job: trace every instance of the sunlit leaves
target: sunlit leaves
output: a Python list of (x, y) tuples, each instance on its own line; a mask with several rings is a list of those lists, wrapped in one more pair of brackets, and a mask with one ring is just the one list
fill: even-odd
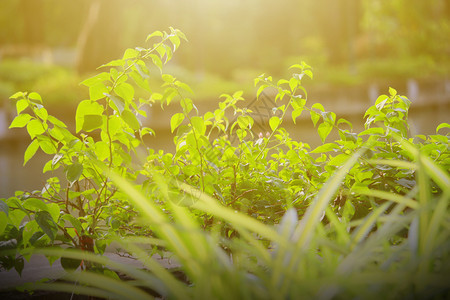
[(100, 128), (102, 124), (102, 114), (104, 110), (102, 106), (96, 102), (89, 100), (85, 100), (80, 102), (77, 108), (76, 113), (76, 132), (79, 132), (80, 130), (91, 131), (95, 129)]
[(275, 131), (281, 123), (281, 119), (279, 117), (275, 116), (274, 116), (269, 119), (269, 125), (272, 131)]
[(129, 83), (123, 82), (115, 87), (114, 90), (118, 96), (125, 100), (126, 103), (130, 103), (133, 101), (134, 95), (134, 89)]
[(33, 140), (27, 148), (24, 155), (24, 165), (33, 157), (39, 148), (39, 144), (37, 140), (35, 140), (37, 139)]
[(175, 113), (171, 118), (171, 123), (170, 121), (171, 127), (171, 132), (175, 132), (174, 131), (183, 121), (185, 117), (184, 116), (182, 113)]
[(78, 162), (76, 162), (66, 167), (65, 174), (67, 179), (70, 184), (72, 184), (79, 179), (83, 172), (83, 168), (84, 169), (82, 164)]
[(206, 127), (203, 118), (196, 116), (195, 116), (191, 118), (191, 124), (197, 134), (202, 135), (204, 135), (206, 131)]
[(42, 103), (42, 98), (39, 94), (35, 92), (31, 92), (28, 96), (28, 99), (33, 100), (35, 101), (33, 102), (37, 102)]
[(95, 85), (102, 84), (106, 81), (109, 81), (110, 79), (110, 73), (106, 72), (102, 72), (83, 81), (80, 83), (88, 87), (94, 86)]
[(9, 127), (10, 128), (21, 128), (27, 125), (30, 120), (32, 119), (31, 115), (23, 113), (24, 114), (20, 114), (14, 118), (14, 119)]
[(19, 116), (21, 112), (26, 109), (29, 105), (28, 101), (25, 99), (21, 99), (16, 102), (16, 107), (17, 113)]
[(42, 123), (39, 121), (35, 119), (32, 119), (31, 121), (27, 123), (27, 129), (28, 133), (32, 139), (36, 137), (36, 136), (44, 133), (45, 132), (45, 128), (44, 128)]
[(134, 130), (139, 130), (140, 126), (140, 123), (135, 114), (133, 113), (129, 110), (124, 110), (121, 115), (122, 119)]
[(55, 239), (57, 230), (58, 230), (57, 226), (49, 212), (45, 211), (40, 211), (36, 213), (36, 215), (35, 219), (37, 223), (42, 230), (50, 239), (52, 241)]

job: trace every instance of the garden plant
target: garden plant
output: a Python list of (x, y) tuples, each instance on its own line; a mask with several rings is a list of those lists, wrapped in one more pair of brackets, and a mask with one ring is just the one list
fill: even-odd
[[(32, 140), (24, 155), (24, 164), (40, 149), (51, 157), (42, 172), (63, 171), (64, 177), (51, 177), (41, 191), (17, 191), (14, 197), (0, 200), (0, 262), (2, 267), (22, 272), (25, 259), (36, 253), (45, 254), (51, 263), (58, 259), (68, 272), (64, 282), (31, 283), (21, 288), (27, 290), (55, 290), (114, 299), (143, 299), (157, 296), (169, 299), (364, 299), (447, 299), (450, 295), (450, 245), (449, 240), (450, 154), (447, 122), (438, 126), (434, 135), (409, 137), (408, 112), (411, 102), (392, 88), (367, 109), (364, 132), (354, 132), (351, 123), (324, 108), (319, 102), (308, 106), (308, 94), (303, 85), (305, 78), (313, 78), (312, 68), (304, 62), (292, 65), (292, 78), (276, 80), (264, 74), (255, 79), (258, 97), (263, 93), (273, 95), (275, 106), (267, 120), (269, 132), (256, 132), (251, 107), (242, 108), (242, 92), (222, 96), (217, 110), (200, 114), (192, 98), (193, 92), (189, 86), (164, 71), (164, 67), (185, 38), (181, 31), (170, 28), (169, 32), (155, 32), (147, 37), (153, 44), (148, 48), (127, 49), (122, 58), (101, 66), (102, 72), (82, 82), (89, 90), (89, 99), (79, 102), (76, 114), (76, 133), (71, 132), (64, 123), (47, 113), (39, 94), (19, 92), (10, 97), (17, 107), (17, 115), (10, 127), (25, 127)], [(172, 154), (154, 150), (146, 141), (146, 136), (155, 133), (144, 125), (147, 107), (152, 105), (178, 105), (181, 109), (169, 119), (176, 149)], [(293, 140), (282, 124), (290, 117), (294, 123), (304, 114), (308, 114), (323, 144), (313, 149), (305, 142)], [(143, 270), (113, 262), (101, 255), (113, 240), (146, 266)], [(180, 280), (151, 257), (156, 253), (170, 255), (180, 266), (184, 279)], [(149, 74), (155, 70), (161, 73), (161, 92), (154, 92), (148, 81)], [(338, 140), (330, 141), (330, 134), (337, 131)], [(118, 276), (124, 274), (133, 280), (124, 281)]]

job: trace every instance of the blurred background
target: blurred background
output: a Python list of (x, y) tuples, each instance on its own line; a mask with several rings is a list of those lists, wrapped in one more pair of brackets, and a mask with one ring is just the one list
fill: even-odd
[[(23, 153), (30, 141), (24, 130), (7, 130), (16, 113), (8, 98), (16, 91), (35, 91), (41, 94), (50, 112), (73, 126), (76, 104), (88, 96), (87, 89), (78, 85), (82, 80), (95, 73), (98, 66), (121, 56), (126, 48), (144, 45), (145, 36), (156, 30), (168, 30), (169, 25), (184, 32), (190, 42), (182, 45), (165, 70), (190, 85), (195, 92), (194, 99), (202, 111), (215, 108), (220, 94), (242, 90), (249, 101), (254, 100), (253, 78), (264, 72), (276, 77), (289, 76), (288, 67), (303, 60), (313, 67), (314, 79), (304, 83), (309, 93), (309, 104), (319, 102), (332, 111), (354, 123), (357, 130), (362, 127), (364, 111), (373, 103), (378, 95), (387, 93), (389, 85), (408, 96), (413, 103), (411, 108), (412, 134), (432, 134), (439, 123), (449, 122), (450, 98), (450, 1), (445, 0), (249, 0), (15, 0), (0, 0), (0, 197), (8, 196), (18, 189), (40, 189), (48, 176), (41, 174), (42, 164), (50, 158), (42, 154), (23, 168)], [(158, 132), (152, 147), (168, 150), (173, 149), (168, 127), (171, 110), (147, 121)], [(320, 141), (306, 117), (303, 122), (286, 125), (293, 136), (314, 146)], [(157, 85), (158, 73), (152, 80)]]

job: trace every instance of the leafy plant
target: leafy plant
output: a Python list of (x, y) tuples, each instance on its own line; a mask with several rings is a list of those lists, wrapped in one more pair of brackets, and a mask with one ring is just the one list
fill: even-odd
[[(25, 154), (25, 163), (40, 149), (54, 158), (44, 166), (44, 171), (64, 169), (65, 179), (52, 178), (40, 192), (17, 192), (15, 197), (0, 202), (0, 235), (4, 251), (1, 257), (2, 266), (22, 272), (23, 260), (33, 253), (44, 253), (52, 261), (60, 256), (65, 269), (77, 269), (81, 261), (88, 272), (68, 274), (67, 279), (84, 283), (78, 289), (67, 283), (39, 284), (26, 288), (63, 290), (104, 297), (142, 299), (148, 296), (141, 288), (148, 288), (165, 298), (269, 298), (293, 298), (303, 294), (305, 298), (393, 298), (428, 295), (431, 287), (437, 298), (448, 296), (448, 285), (440, 279), (449, 274), (448, 220), (450, 155), (448, 137), (439, 133), (450, 125), (445, 123), (437, 127), (436, 135), (408, 137), (408, 119), (410, 101), (392, 88), (366, 111), (365, 131), (353, 132), (352, 124), (317, 103), (308, 106), (308, 94), (302, 83), (303, 77), (313, 78), (312, 68), (303, 62), (294, 66), (291, 78), (276, 81), (264, 74), (255, 79), (258, 98), (265, 91), (274, 91), (275, 106), (265, 120), (269, 132), (255, 132), (258, 120), (253, 117), (252, 107), (241, 108), (242, 92), (222, 96), (217, 110), (200, 115), (190, 95), (194, 93), (189, 86), (162, 71), (163, 64), (169, 60), (185, 35), (171, 28), (170, 33), (156, 32), (148, 36), (161, 39), (150, 48), (128, 49), (122, 58), (102, 66), (110, 69), (82, 82), (89, 87), (90, 99), (79, 103), (76, 115), (76, 134), (70, 133), (62, 122), (47, 113), (38, 94), (17, 93), (13, 95), (18, 113), (10, 127), (26, 127), (32, 141)], [(145, 148), (143, 137), (153, 131), (141, 125), (145, 105), (156, 103), (167, 106), (176, 100), (182, 109), (171, 117), (170, 124), (176, 148), (174, 154)], [(304, 113), (308, 113), (323, 143), (312, 151), (307, 143), (293, 140), (282, 126), (288, 117), (295, 121)], [(107, 244), (115, 240), (149, 269), (150, 273), (112, 262), (101, 256)], [(181, 282), (149, 256), (156, 249), (170, 252), (180, 265), (187, 279)], [(161, 70), (162, 92), (152, 92), (147, 80), (150, 71), (143, 59), (148, 59)], [(124, 273), (137, 280), (127, 283), (117, 282), (117, 274), (102, 266)], [(135, 85), (147, 91), (150, 98), (136, 100)], [(58, 246), (67, 245), (77, 249), (41, 248), (49, 245)], [(331, 131), (337, 131), (339, 138), (330, 143)]]
[[(280, 299), (302, 297), (309, 299), (324, 299), (361, 297), (367, 299), (394, 299), (410, 297), (437, 299), (445, 299), (449, 292), (448, 285), (445, 279), (450, 272), (447, 224), (450, 178), (432, 159), (419, 153), (414, 145), (399, 138), (406, 151), (414, 157), (414, 162), (408, 163), (396, 160), (390, 161), (392, 166), (407, 166), (418, 172), (418, 188), (406, 196), (394, 194), (368, 215), (356, 221), (340, 220), (329, 206), (351, 168), (357, 166), (363, 154), (364, 149), (351, 156), (320, 190), (300, 221), (294, 209), (288, 210), (277, 227), (272, 226), (226, 207), (213, 198), (190, 186), (178, 182), (179, 192), (165, 199), (170, 204), (173, 220), (156, 204), (150, 201), (134, 186), (117, 175), (112, 177), (118, 186), (129, 195), (130, 199), (146, 217), (144, 223), (154, 228), (159, 239), (122, 239), (122, 245), (148, 268), (150, 273), (115, 263), (103, 257), (80, 252), (45, 249), (39, 251), (48, 255), (61, 255), (105, 264), (136, 279), (125, 285), (103, 275), (84, 273), (71, 273), (65, 278), (86, 284), (78, 288), (66, 283), (40, 283), (27, 288), (61, 290), (105, 297), (129, 299), (153, 299), (151, 295), (142, 293), (142, 288), (150, 289), (165, 298), (184, 299), (210, 298), (215, 299)], [(211, 214), (227, 223), (240, 233), (240, 237), (227, 242), (215, 232), (204, 231), (185, 207), (178, 205), (179, 198), (189, 194), (196, 200), (191, 207)], [(145, 248), (141, 248), (144, 243), (152, 245), (162, 245), (171, 252), (187, 276), (187, 282), (181, 282), (149, 256)], [(444, 192), (435, 198), (427, 193), (432, 179)], [(408, 237), (392, 243), (398, 232), (408, 230)], [(229, 257), (219, 245), (226, 242), (233, 255)], [(331, 222), (325, 226), (320, 220), (324, 213)], [(161, 189), (168, 189), (167, 183), (159, 181)], [(352, 198), (362, 197), (357, 193), (352, 193)], [(375, 225), (378, 230), (370, 232)]]
[[(134, 99), (134, 85), (151, 92), (147, 79), (150, 73), (144, 60), (149, 60), (159, 68), (170, 60), (184, 36), (180, 31), (171, 28), (170, 33), (156, 32), (147, 38), (152, 40), (160, 39), (149, 48), (127, 49), (121, 59), (113, 61), (101, 67), (109, 69), (81, 83), (89, 88), (89, 99), (81, 101), (78, 105), (76, 113), (76, 135), (71, 133), (63, 122), (50, 115), (42, 104), (41, 96), (34, 92), (30, 93), (18, 92), (10, 98), (15, 101), (18, 116), (12, 121), (10, 128), (26, 128), (31, 140), (24, 156), (25, 165), (39, 149), (53, 157), (44, 166), (43, 173), (62, 169), (66, 178), (52, 177), (41, 191), (21, 192), (1, 203), (3, 217), (0, 226), (0, 233), (8, 248), (12, 243), (17, 251), (25, 248), (49, 245), (67, 245), (92, 252), (103, 253), (110, 237), (113, 232), (124, 233), (139, 230), (130, 222), (135, 216), (135, 211), (125, 198), (121, 196), (105, 171), (98, 167), (105, 164), (108, 170), (113, 170), (128, 179), (136, 179), (138, 166), (133, 163), (133, 158), (145, 135), (153, 134), (152, 129), (141, 126), (141, 118), (146, 116), (145, 106), (152, 104), (153, 99)], [(14, 254), (1, 258), (2, 266), (8, 269), (14, 266), (20, 274), (23, 267), (23, 258)], [(73, 264), (63, 261), (63, 266), (73, 268)], [(171, 95), (164, 95), (164, 99), (168, 99)]]

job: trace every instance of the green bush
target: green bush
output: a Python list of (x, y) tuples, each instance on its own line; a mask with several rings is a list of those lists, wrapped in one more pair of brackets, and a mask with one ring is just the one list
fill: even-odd
[[(140, 288), (148, 288), (167, 298), (220, 299), (252, 299), (321, 298), (325, 299), (433, 297), (439, 299), (449, 296), (450, 291), (445, 278), (450, 274), (448, 232), (450, 189), (448, 135), (438, 134), (450, 125), (445, 123), (437, 128), (436, 135), (408, 137), (408, 119), (410, 101), (390, 87), (388, 95), (381, 95), (365, 114), (365, 130), (359, 133), (353, 132), (351, 123), (328, 111), (319, 103), (307, 107), (308, 93), (301, 83), (304, 77), (313, 77), (312, 68), (303, 62), (292, 66), (292, 78), (277, 80), (263, 74), (255, 79), (258, 98), (266, 89), (274, 92), (275, 106), (266, 121), (270, 129), (268, 134), (255, 132), (257, 119), (253, 117), (252, 107), (239, 108), (242, 92), (223, 96), (216, 110), (200, 115), (190, 96), (193, 92), (188, 85), (163, 72), (163, 67), (185, 37), (180, 31), (171, 28), (170, 33), (156, 31), (147, 38), (158, 41), (148, 48), (127, 49), (122, 59), (115, 60), (103, 66), (107, 70), (82, 82), (89, 88), (90, 99), (79, 102), (76, 115), (76, 134), (71, 133), (61, 121), (47, 113), (39, 94), (19, 92), (13, 95), (18, 115), (9, 127), (26, 127), (32, 141), (25, 153), (24, 164), (40, 149), (53, 157), (44, 167), (44, 172), (63, 169), (66, 178), (51, 178), (41, 192), (16, 192), (15, 197), (0, 200), (0, 236), (2, 251), (0, 261), (2, 267), (22, 272), (24, 260), (34, 253), (45, 253), (51, 261), (59, 258), (67, 270), (82, 268), (83, 272), (69, 272), (66, 279), (84, 284), (76, 287), (68, 283), (34, 283), (26, 289), (53, 289), (111, 298), (140, 299), (151, 297)], [(168, 105), (176, 99), (182, 109), (170, 119), (176, 151), (170, 154), (146, 148), (143, 137), (154, 132), (141, 124), (146, 104)], [(312, 150), (308, 144), (291, 139), (282, 125), (286, 118), (296, 119), (302, 114), (309, 114), (323, 144)], [(150, 273), (112, 262), (101, 256), (111, 241), (118, 242), (149, 269)], [(156, 251), (169, 252), (178, 262), (187, 279), (181, 282), (149, 256)], [(161, 70), (162, 86), (157, 93), (149, 85), (149, 71), (146, 60)], [(112, 270), (126, 273), (137, 281), (121, 282)], [(151, 95), (146, 99), (137, 97), (136, 87)], [(331, 142), (328, 135), (336, 130), (340, 139)]]

